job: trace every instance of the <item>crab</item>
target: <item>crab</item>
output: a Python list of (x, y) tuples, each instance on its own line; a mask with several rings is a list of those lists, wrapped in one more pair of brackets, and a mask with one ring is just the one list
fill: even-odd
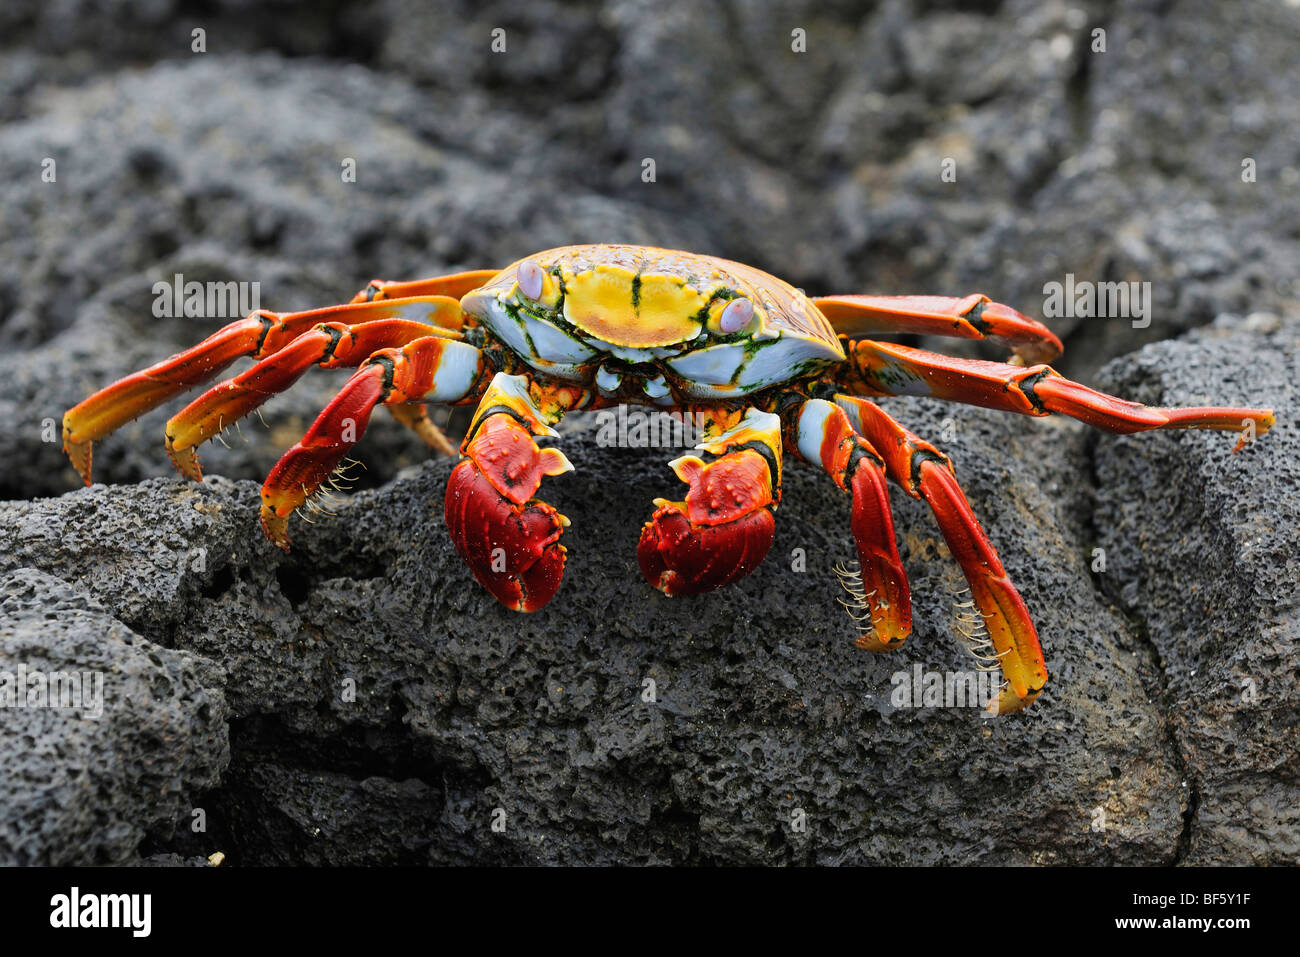
[[(656, 499), (636, 550), (645, 580), (668, 596), (697, 595), (734, 583), (758, 567), (771, 546), (787, 457), (818, 467), (850, 498), (856, 562), (838, 569), (863, 650), (888, 652), (901, 646), (912, 629), (910, 590), (895, 539), (887, 480), (928, 505), (969, 586), (962, 616), (972, 652), (1003, 679), (988, 709), (999, 714), (1020, 710), (1040, 696), (1049, 675), (1031, 616), (964, 496), (948, 456), (898, 422), (872, 398), (919, 394), (1032, 416), (1060, 413), (1115, 433), (1188, 428), (1242, 431), (1235, 450), (1273, 425), (1272, 410), (1236, 408), (1151, 408), (1091, 390), (1046, 366), (1063, 348), (1047, 326), (987, 297), (833, 295), (816, 298), (757, 268), (707, 255), (632, 245), (576, 245), (535, 253), (501, 270), (470, 271), (409, 282), (371, 281), (349, 304), (284, 314), (261, 310), (226, 326), (199, 344), (102, 389), (65, 413), (63, 447), (87, 485), (91, 483), (92, 444), (154, 407), (213, 378), (242, 356), (257, 360), (250, 368), (207, 389), (167, 422), (166, 450), (184, 477), (202, 480), (196, 448), (291, 385), (311, 367), (356, 369), (302, 437), (275, 465), (261, 489), (261, 524), (269, 540), (287, 550), (289, 517), (330, 483), (380, 404), (432, 448), (459, 457), (446, 489), (445, 520), (456, 549), (482, 586), (507, 608), (530, 613), (547, 605), (560, 586), (567, 555), (560, 538), (570, 521), (537, 496), (542, 481), (574, 469), (562, 451), (537, 441), (558, 437), (554, 427), (567, 412), (633, 403), (691, 415), (704, 441), (669, 465), (687, 489), (681, 500)], [(960, 358), (865, 337), (883, 332), (993, 340), (1011, 348), (1009, 363)], [(430, 419), (427, 403), (477, 406), (458, 451)]]

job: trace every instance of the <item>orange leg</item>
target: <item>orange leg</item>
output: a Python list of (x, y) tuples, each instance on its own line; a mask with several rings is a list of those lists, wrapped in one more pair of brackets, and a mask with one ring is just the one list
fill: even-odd
[(346, 453), (362, 439), (375, 405), (401, 405), (428, 401), (448, 403), (461, 402), (476, 395), (483, 385), (484, 365), (480, 352), (469, 344), (451, 339), (432, 336), (415, 340), (400, 348), (386, 348), (372, 354), (348, 380), (303, 436), (275, 465), (263, 485), (261, 521), (268, 538), (281, 548), (288, 549), (287, 526), (293, 511), (305, 503), (336, 470)]
[(1248, 425), (1261, 435), (1275, 423), (1272, 410), (1261, 409), (1204, 407), (1176, 409), (1152, 408), (1102, 393), (1065, 378), (1046, 365), (1023, 367), (1002, 363), (956, 358), (901, 345), (869, 340), (847, 343), (849, 355), (847, 370), (835, 377), (837, 386), (846, 392), (861, 395), (927, 395), (978, 406), (1036, 416), (1060, 413), (1113, 433), (1131, 433), (1157, 429), (1201, 428), (1243, 432), (1235, 448), (1244, 447)]
[(428, 446), (442, 455), (449, 456), (455, 455), (457, 450), (442, 430), (431, 420), (426, 404), (414, 404), (412, 405), (390, 405), (386, 407), (394, 419), (409, 430)]
[(911, 496), (924, 499), (931, 508), (947, 544), (965, 574), (979, 616), (967, 615), (967, 647), (980, 659), (998, 664), (1007, 682), (995, 705), (997, 714), (1022, 709), (1039, 695), (1048, 677), (1040, 644), (1028, 608), (1009, 578), (957, 482), (948, 457), (901, 425), (874, 403), (857, 397), (837, 395), (834, 402), (847, 413), (854, 428), (880, 450), (889, 476)]
[(854, 337), (885, 332), (908, 333), (974, 339), (990, 338), (1011, 346), (1016, 355), (1015, 363), (1049, 362), (1061, 354), (1063, 347), (1058, 337), (1045, 325), (983, 295), (975, 294), (961, 299), (935, 296), (871, 296), (849, 295), (815, 298), (813, 302), (842, 336)]
[(450, 297), (458, 300), (469, 292), (482, 286), (501, 270), (477, 270), (419, 280), (394, 282), (375, 279), (353, 298), (353, 303), (413, 297), (436, 296)]
[(900, 647), (911, 631), (912, 619), (909, 584), (898, 553), (885, 475), (885, 462), (869, 440), (855, 431), (845, 411), (823, 399), (809, 399), (785, 418), (786, 449), (824, 469), (841, 489), (852, 496), (851, 526), (857, 547), (859, 570), (837, 570), (853, 601), (843, 602), (863, 628), (856, 645), (870, 651), (886, 651)]
[[(169, 420), (166, 429), (166, 449), (179, 470), (189, 478), (198, 481), (202, 478), (195, 448), (230, 425), (254, 411), (272, 396), (286, 390), (314, 365), (324, 368), (356, 367), (378, 349), (398, 347), (430, 335), (459, 340), (459, 334), (433, 328), (423, 323), (402, 319), (379, 319), (353, 326), (337, 322), (320, 324), (239, 375), (214, 385)], [(395, 413), (400, 409), (414, 430), (420, 426), (419, 411), (423, 406), (390, 406)]]
[(121, 380), (96, 393), (65, 413), (63, 424), (64, 450), (87, 485), (91, 483), (93, 443), (112, 433), (115, 429), (190, 389), (208, 382), (240, 357), (263, 358), (273, 354), (319, 324), (333, 321), (351, 325), (383, 319), (403, 318), (446, 329), (459, 329), (462, 321), (458, 300), (445, 297), (432, 296), (400, 300), (342, 305), (303, 312), (279, 314), (263, 310), (228, 325), (195, 346)]

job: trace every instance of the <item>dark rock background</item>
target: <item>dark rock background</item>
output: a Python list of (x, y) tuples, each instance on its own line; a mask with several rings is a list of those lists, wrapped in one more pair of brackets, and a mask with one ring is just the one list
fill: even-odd
[[(94, 724), (54, 712), (0, 711), (0, 755), (12, 774), (0, 792), (0, 862), (200, 862), (218, 850), (233, 864), (618, 862), (853, 863), (1295, 863), (1300, 857), (1296, 714), (1300, 296), (1300, 105), (1293, 70), (1300, 10), (1286, 3), (1022, 2), (464, 4), (72, 0), (0, 8), (0, 460), (0, 664), (105, 668), (111, 708)], [(951, 566), (924, 506), (895, 494), (898, 530), (916, 601), (915, 638), (887, 658), (857, 652), (829, 568), (851, 554), (845, 501), (817, 473), (791, 468), (771, 559), (740, 585), (703, 599), (667, 601), (640, 581), (633, 546), (652, 497), (673, 491), (666, 450), (600, 449), (581, 421), (563, 439), (579, 473), (548, 484), (547, 497), (574, 520), (566, 585), (548, 609), (524, 619), (496, 607), (458, 562), (439, 517), (448, 462), (434, 461), (384, 417), (366, 434), (363, 485), (332, 521), (294, 524), (295, 551), (283, 556), (256, 531), (257, 481), (327, 399), (337, 375), (311, 375), (226, 448), (209, 446), (203, 486), (175, 480), (161, 445), (168, 408), (144, 417), (97, 447), (95, 488), (84, 489), (42, 427), (92, 390), (197, 340), (221, 323), (152, 317), (153, 283), (171, 278), (260, 281), (263, 306), (288, 310), (345, 301), (370, 277), (403, 278), (498, 264), (558, 243), (614, 240), (680, 246), (747, 260), (812, 291), (986, 293), (1041, 318), (1046, 281), (1151, 281), (1154, 321), (1049, 319), (1067, 343), (1063, 372), (1152, 404), (1259, 404), (1277, 408), (1279, 427), (1237, 455), (1223, 434), (1169, 433), (1114, 439), (1059, 420), (1029, 420), (912, 399), (889, 402), (905, 422), (943, 444), (1038, 623), (1054, 681), (1031, 711), (989, 723), (970, 711), (890, 708), (890, 674), (912, 667), (968, 668), (947, 621)], [(357, 160), (357, 183), (341, 182), (342, 158)], [(939, 180), (943, 158), (957, 160), (957, 183)], [(192, 29), (205, 29), (207, 53), (191, 53)], [(506, 29), (506, 53), (489, 51), (495, 27)], [(793, 29), (806, 30), (807, 53), (791, 52)]]

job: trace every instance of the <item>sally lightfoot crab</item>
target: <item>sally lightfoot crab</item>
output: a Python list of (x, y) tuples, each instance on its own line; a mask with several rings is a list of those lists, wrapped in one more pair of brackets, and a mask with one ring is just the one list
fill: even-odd
[[(842, 571), (864, 650), (899, 648), (912, 629), (909, 587), (897, 549), (886, 479), (928, 504), (969, 585), (968, 619), (985, 657), (1000, 667), (1005, 683), (993, 706), (999, 712), (1019, 710), (1037, 698), (1048, 676), (1030, 614), (967, 503), (946, 455), (890, 417), (871, 397), (925, 395), (1034, 416), (1060, 413), (1115, 433), (1193, 427), (1264, 432), (1274, 423), (1271, 410), (1228, 408), (1153, 409), (1088, 389), (1044, 365), (1062, 352), (1061, 342), (1047, 327), (985, 297), (843, 295), (814, 298), (753, 267), (708, 256), (647, 247), (584, 244), (539, 252), (501, 270), (474, 271), (410, 282), (373, 281), (349, 304), (299, 313), (256, 312), (183, 352), (112, 384), (65, 413), (63, 447), (88, 485), (93, 442), (163, 402), (211, 379), (242, 356), (257, 360), (249, 369), (206, 390), (167, 423), (165, 446), (181, 473), (201, 480), (196, 448), (316, 367), (357, 369), (304, 435), (275, 465), (262, 487), (261, 521), (268, 539), (287, 549), (289, 518), (330, 480), (380, 404), (435, 449), (456, 452), (427, 416), (426, 403), (477, 404), (446, 491), (445, 518), (455, 546), (480, 583), (508, 608), (534, 612), (555, 596), (564, 571), (566, 518), (536, 496), (543, 480), (574, 468), (560, 450), (538, 444), (566, 412), (634, 402), (687, 413), (704, 428), (703, 444), (669, 464), (687, 489), (681, 500), (658, 499), (636, 549), (644, 578), (667, 595), (695, 595), (735, 582), (756, 568), (770, 548), (786, 456), (820, 467), (849, 497), (858, 568)], [(863, 337), (877, 332), (997, 340), (1015, 353), (1008, 364), (954, 357)]]

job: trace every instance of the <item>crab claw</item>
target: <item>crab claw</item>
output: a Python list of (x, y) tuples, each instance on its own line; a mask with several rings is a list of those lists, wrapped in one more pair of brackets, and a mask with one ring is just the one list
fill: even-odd
[(751, 448), (729, 453), (707, 464), (696, 456), (686, 456), (670, 463), (679, 477), (691, 486), (683, 503), (656, 500), (657, 510), (644, 526), (638, 546), (638, 561), (646, 581), (669, 596), (699, 594), (723, 587), (747, 575), (763, 561), (772, 543), (775, 528), (771, 479), (767, 460)]
[(455, 547), (480, 583), (507, 608), (528, 613), (542, 608), (557, 593), (563, 574), (567, 550), (558, 541), (569, 521), (548, 504), (533, 498), (544, 476), (562, 474), (573, 467), (558, 449), (538, 447), (532, 436), (511, 414), (499, 413), (487, 417), (466, 449), (467, 457), (452, 471), (446, 491), (445, 518)]

